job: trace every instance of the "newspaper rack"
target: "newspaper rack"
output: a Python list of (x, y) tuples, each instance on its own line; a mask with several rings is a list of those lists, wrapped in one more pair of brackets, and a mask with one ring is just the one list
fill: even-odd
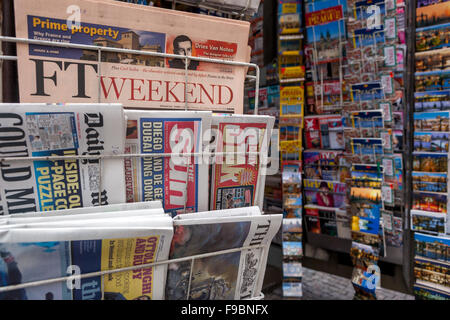
[[(68, 284), (74, 285), (74, 281), (78, 281), (85, 278), (101, 276), (102, 278), (102, 284), (104, 284), (103, 280), (105, 275), (147, 268), (162, 265), (187, 261), (191, 261), (191, 266), (192, 266), (195, 260), (218, 255), (231, 253), (251, 249), (258, 249), (266, 247), (267, 248), (269, 244), (265, 245), (257, 245), (231, 249), (181, 258), (165, 260), (152, 263), (114, 269), (68, 276), (24, 283), (15, 285), (0, 287), (0, 293), (10, 291), (43, 285), (51, 284), (61, 282), (65, 282)], [(261, 300), (264, 298), (264, 294), (261, 292), (245, 300)], [(189, 278), (188, 288), (186, 296), (186, 300), (189, 300), (192, 275), (192, 268), (191, 268)], [(103, 285), (101, 290), (102, 296), (102, 300), (104, 300), (104, 289)]]
[[(256, 71), (256, 75), (246, 75), (246, 78), (255, 82), (255, 98), (254, 115), (258, 114), (260, 70), (258, 64), (242, 62), (172, 54), (108, 47), (102, 47), (90, 45), (68, 43), (3, 36), (0, 36), (0, 41), (19, 43), (44, 45), (98, 51), (98, 61), (99, 73), (101, 73), (102, 52), (117, 52), (141, 55), (146, 55), (165, 58), (175, 58), (187, 60), (192, 60), (229, 65), (246, 68), (254, 68)], [(47, 284), (67, 281), (71, 283), (75, 280), (97, 276), (103, 277), (108, 274), (122, 272), (185, 261), (191, 261), (192, 265), (195, 260), (208, 257), (251, 249), (258, 249), (262, 248), (269, 249), (270, 243), (263, 245), (257, 245), (237, 248), (191, 256), (177, 259), (170, 259), (153, 263), (83, 274), (78, 275), (74, 275), (7, 286), (0, 287), (0, 293), (19, 289)], [(99, 194), (102, 187), (102, 160), (110, 158), (156, 157), (167, 157), (172, 156), (187, 157), (188, 162), (191, 157), (205, 157), (227, 155), (231, 155), (235, 156), (242, 155), (252, 155), (267, 156), (266, 152), (199, 152), (195, 153), (150, 153), (128, 154), (100, 155), (76, 155), (54, 156), (30, 157), (0, 157), (0, 163), (15, 161), (71, 160), (86, 159), (95, 159), (99, 160)], [(246, 300), (261, 300), (265, 297), (261, 291)], [(0, 55), (0, 60), (17, 61), (17, 56)], [(187, 295), (186, 299), (189, 299), (192, 275), (191, 273), (189, 280)], [(185, 83), (188, 83), (188, 68), (186, 63), (185, 74)], [(100, 76), (98, 79), (98, 90), (101, 91), (100, 80)], [(185, 198), (184, 211), (186, 211), (186, 204), (187, 196), (185, 193)], [(188, 103), (186, 100), (185, 105), (185, 110), (188, 110)], [(98, 104), (102, 101), (99, 93)], [(259, 168), (264, 168), (258, 160)], [(102, 300), (104, 296), (104, 291), (102, 287)], [(102, 205), (100, 199), (98, 205)]]

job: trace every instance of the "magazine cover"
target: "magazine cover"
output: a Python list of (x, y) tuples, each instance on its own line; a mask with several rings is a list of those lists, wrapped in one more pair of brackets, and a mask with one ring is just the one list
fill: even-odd
[(289, 115), (303, 115), (304, 97), (304, 90), (303, 86), (280, 86), (280, 115), (284, 116)]
[[(1, 233), (0, 257), (0, 272), (3, 286), (12, 285), (67, 276), (75, 270), (81, 274), (151, 263), (167, 259), (173, 232), (171, 218), (166, 216), (157, 218), (153, 217), (133, 220), (128, 217), (125, 223), (123, 219), (108, 219), (108, 227), (101, 226), (106, 219), (99, 220), (88, 227), (83, 227), (84, 222), (80, 221), (76, 225), (64, 227), (64, 223), (56, 227), (33, 227), (29, 225), (23, 228), (3, 229)], [(0, 293), (1, 300), (127, 300), (158, 300), (164, 298), (165, 275), (167, 271), (167, 266), (157, 266), (111, 274), (104, 277), (98, 276), (80, 279), (78, 283), (63, 281)], [(99, 235), (104, 235), (103, 239), (98, 239)], [(146, 227), (138, 226), (144, 222)]]
[(302, 2), (299, 0), (279, 0), (278, 3), (278, 20), (279, 34), (293, 34), (300, 33), (301, 28), (302, 12)]
[(303, 159), (305, 170), (305, 179), (313, 179), (344, 182), (348, 175), (349, 171), (345, 165), (345, 161), (342, 156), (342, 152), (338, 151), (323, 151), (307, 150), (303, 152)]
[(345, 146), (343, 128), (341, 116), (309, 116), (305, 118), (305, 128), (306, 148), (311, 149), (315, 148), (322, 149), (333, 149), (335, 150), (344, 149)]
[[(20, 89), (20, 102), (107, 102), (122, 103), (125, 107), (163, 109), (185, 109), (186, 101), (189, 109), (225, 111), (243, 113), (243, 91), (246, 68), (191, 60), (178, 59), (118, 52), (103, 51), (100, 58), (97, 50), (76, 49), (23, 44), (18, 44), (17, 48)], [(39, 1), (17, 0), (15, 6), (16, 37), (41, 40), (162, 53), (245, 62), (249, 61), (248, 39), (250, 22), (208, 17), (149, 6), (133, 6), (115, 2), (79, 0), (77, 4), (82, 12), (80, 24), (73, 23), (73, 17), (65, 11), (74, 3), (69, 0), (56, 0)], [(187, 67), (188, 83), (185, 85), (185, 71)]]
[[(71, 104), (64, 107), (40, 104), (1, 104), (2, 116), (0, 122), (3, 138), (7, 143), (0, 144), (0, 152), (6, 157), (12, 157), (90, 155), (88, 156), (122, 154), (124, 149), (124, 140), (122, 135), (125, 130), (123, 122), (123, 111), (121, 105), (99, 104)], [(123, 158), (101, 160), (97, 159), (69, 160), (12, 161), (4, 163), (0, 180), (0, 215), (4, 215), (40, 211), (49, 211), (110, 204), (125, 202)]]
[(269, 116), (255, 116), (245, 115), (241, 116), (233, 115), (213, 115), (212, 124), (213, 144), (216, 152), (260, 152), (259, 156), (254, 154), (246, 156), (229, 154), (224, 156), (216, 156), (211, 167), (211, 195), (210, 210), (216, 210), (257, 205), (262, 208), (263, 202), (263, 196), (265, 181), (265, 163), (263, 163), (267, 157), (269, 138), (271, 135), (274, 122), (274, 118)]
[[(203, 211), (208, 208), (208, 164), (204, 162), (202, 157), (182, 157), (178, 155), (166, 156), (132, 157), (124, 159), (127, 202), (151, 201), (156, 200), (162, 201), (165, 211), (174, 215), (181, 213)], [(141, 154), (195, 153), (202, 152), (205, 136), (210, 131), (211, 113), (206, 111), (148, 111), (126, 110), (125, 114), (127, 118), (126, 141), (125, 153), (136, 154)]]
[(305, 198), (306, 204), (312, 204), (325, 207), (332, 208), (340, 208), (345, 205), (346, 197), (346, 184), (334, 181), (304, 179), (303, 183), (305, 194)]
[(311, 63), (323, 63), (335, 61), (342, 56), (341, 47), (341, 42), (345, 40), (346, 36), (344, 13), (347, 9), (347, 1), (343, 0), (323, 0), (321, 1), (316, 1), (306, 4), (305, 22), (307, 34), (307, 47), (314, 48), (315, 55), (310, 58)]
[[(266, 248), (239, 251), (197, 259), (191, 265), (190, 261), (169, 264), (166, 288), (166, 300), (230, 300), (250, 298), (259, 295), (262, 285), (267, 257), (267, 252)], [(214, 219), (209, 218), (174, 220), (174, 236), (171, 247), (169, 258), (173, 259), (237, 248), (256, 245), (269, 245), (281, 225), (282, 215), (267, 215), (248, 217), (236, 217), (220, 218), (220, 212), (214, 212)]]

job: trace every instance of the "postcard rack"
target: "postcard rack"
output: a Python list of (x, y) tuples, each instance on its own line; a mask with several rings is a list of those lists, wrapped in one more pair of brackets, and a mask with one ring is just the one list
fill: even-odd
[[(103, 160), (114, 158), (131, 158), (162, 157), (178, 156), (184, 158), (189, 162), (193, 158), (202, 158), (206, 164), (211, 156), (259, 156), (260, 161), (258, 163), (261, 174), (265, 174), (266, 168), (264, 164), (271, 163), (277, 165), (279, 161), (267, 161), (268, 145), (263, 145), (261, 150), (257, 152), (213, 152), (179, 153), (150, 153), (102, 155), (75, 155), (53, 156), (29, 157), (0, 157), (0, 164), (15, 161), (43, 161), (66, 160), (99, 160), (99, 194), (101, 196), (102, 184), (102, 172)], [(60, 47), (98, 51), (98, 64), (99, 72), (101, 74), (102, 52), (118, 52), (141, 55), (145, 55), (163, 58), (178, 58), (178, 59), (202, 61), (212, 63), (224, 64), (248, 69), (252, 68), (256, 70), (256, 75), (246, 75), (246, 78), (253, 82), (255, 86), (255, 90), (254, 115), (258, 114), (259, 85), (260, 77), (260, 70), (257, 64), (199, 57), (135, 50), (107, 47), (101, 47), (89, 45), (57, 42), (4, 36), (0, 36), (0, 42), (7, 42)], [(98, 272), (82, 274), (25, 283), (19, 285), (15, 285), (0, 287), (0, 293), (19, 289), (47, 284), (67, 281), (67, 283), (80, 279), (96, 276), (103, 277), (108, 274), (116, 273), (186, 261), (191, 261), (191, 265), (197, 259), (220, 255), (235, 252), (253, 249), (261, 249), (264, 251), (269, 251), (270, 243), (263, 245), (258, 245), (238, 248), (214, 252), (177, 259), (173, 259), (147, 264)], [(13, 61), (17, 61), (17, 56), (4, 55), (0, 55), (0, 60)], [(248, 300), (260, 300), (264, 298), (263, 292), (257, 292)], [(97, 102), (101, 104), (100, 85), (100, 76), (98, 82), (99, 97)], [(188, 83), (188, 71), (186, 62), (185, 75), (185, 83)], [(99, 195), (97, 205), (106, 205)], [(190, 284), (192, 277), (192, 273), (189, 279), (189, 289), (187, 293), (187, 299), (190, 294)], [(185, 193), (184, 212), (186, 212), (187, 193)], [(277, 150), (271, 151), (272, 157), (277, 157)], [(256, 271), (264, 270), (264, 266), (259, 265), (259, 268), (255, 268)], [(190, 110), (187, 101), (185, 103), (185, 111)], [(277, 148), (278, 144), (271, 144), (271, 147)], [(188, 174), (186, 174), (186, 181), (188, 178)], [(102, 289), (102, 298), (104, 293)]]

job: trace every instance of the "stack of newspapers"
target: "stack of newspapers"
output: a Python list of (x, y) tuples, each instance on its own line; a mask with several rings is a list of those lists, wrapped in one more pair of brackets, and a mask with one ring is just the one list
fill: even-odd
[(208, 111), (156, 111), (124, 109), (120, 104), (67, 104), (62, 106), (42, 104), (0, 104), (0, 157), (2, 161), (0, 180), (0, 215), (70, 209), (93, 206), (159, 200), (166, 213), (173, 215), (210, 210), (227, 209), (257, 205), (262, 209), (268, 147), (275, 118), (269, 116), (213, 114)]
[(261, 292), (269, 245), (281, 225), (281, 215), (262, 215), (258, 207), (241, 208), (179, 215), (174, 219), (164, 212), (159, 201), (126, 204), (12, 215), (0, 217), (0, 300), (62, 300), (134, 300), (184, 299), (195, 300), (243, 299), (257, 297)]
[[(266, 116), (217, 115), (204, 111), (162, 111), (124, 110), (120, 104), (54, 104), (0, 104), (0, 299), (243, 299), (257, 297), (261, 291), (269, 245), (280, 227), (282, 215), (262, 215), (258, 203), (262, 203), (264, 179), (261, 171), (262, 156), (274, 119)], [(214, 159), (214, 153), (248, 151), (233, 158)]]

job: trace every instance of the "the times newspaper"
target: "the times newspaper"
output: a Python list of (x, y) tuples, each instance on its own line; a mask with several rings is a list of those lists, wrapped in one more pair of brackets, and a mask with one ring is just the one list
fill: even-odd
[(125, 171), (126, 198), (127, 202), (161, 200), (165, 211), (174, 215), (180, 213), (204, 211), (208, 209), (208, 164), (203, 161), (203, 157), (199, 156), (181, 157), (179, 153), (201, 153), (209, 135), (211, 120), (211, 112), (205, 111), (150, 111), (126, 110), (127, 128), (125, 153), (136, 154), (169, 154), (169, 156), (132, 157), (124, 159)]
[[(186, 102), (189, 109), (221, 111), (243, 113), (243, 88), (247, 68), (200, 61), (188, 60), (188, 77), (186, 85), (185, 68), (185, 59), (155, 57), (148, 55), (103, 51), (99, 60), (98, 51), (38, 45), (17, 44), (20, 102), (76, 102), (80, 103), (93, 102), (121, 103), (126, 107), (160, 109), (185, 109)], [(248, 36), (249, 22), (202, 16), (158, 8), (125, 4), (113, 1), (78, 0), (76, 4), (80, 10), (78, 15), (68, 13), (74, 4), (72, 0), (16, 0), (15, 5), (16, 37), (24, 38), (153, 52), (175, 54), (244, 62), (249, 62)]]
[[(123, 154), (125, 140), (123, 137), (125, 130), (123, 110), (120, 105), (112, 104), (67, 105), (63, 107), (41, 104), (0, 104), (0, 138), (5, 142), (0, 144), (0, 153), (2, 157), (70, 156), (81, 155), (93, 156)], [(39, 211), (49, 211), (121, 203), (125, 202), (123, 158), (91, 159), (50, 160), (34, 161), (29, 160), (17, 161), (6, 161), (2, 164), (0, 182), (0, 215), (14, 214)]]
[[(209, 212), (209, 216), (204, 214), (194, 214), (179, 215), (174, 218), (174, 235), (169, 258), (172, 259), (249, 246), (266, 245), (262, 248), (245, 250), (207, 257), (195, 260), (191, 268), (191, 261), (169, 264), (166, 287), (166, 299), (171, 300), (199, 299), (206, 300), (237, 300), (257, 297), (261, 291), (267, 262), (268, 248), (273, 238), (281, 226), (282, 215), (261, 215), (259, 207), (249, 207)], [(240, 215), (227, 213), (240, 211)]]
[[(217, 156), (211, 166), (211, 195), (210, 210), (225, 209), (257, 205), (262, 209), (263, 202), (265, 179), (264, 167), (270, 141), (271, 134), (274, 123), (274, 117), (269, 116), (239, 115), (218, 115), (214, 114), (211, 125), (215, 149), (219, 153), (227, 153), (222, 156)], [(243, 155), (242, 152), (249, 152), (254, 154)]]
[[(116, 213), (112, 216), (107, 213), (97, 213), (95, 217), (74, 215), (59, 216), (57, 220), (49, 217), (34, 218), (26, 224), (26, 218), (19, 218), (16, 225), (13, 219), (7, 219), (10, 224), (0, 226), (0, 272), (1, 286), (24, 284), (32, 281), (47, 280), (72, 275), (77, 275), (145, 264), (167, 259), (173, 234), (172, 219), (161, 209), (134, 210)], [(150, 267), (86, 278), (75, 278), (63, 281), (0, 292), (0, 300), (95, 300), (99, 299), (114, 300), (149, 300), (164, 299), (164, 289), (167, 271), (167, 264), (154, 267)]]

